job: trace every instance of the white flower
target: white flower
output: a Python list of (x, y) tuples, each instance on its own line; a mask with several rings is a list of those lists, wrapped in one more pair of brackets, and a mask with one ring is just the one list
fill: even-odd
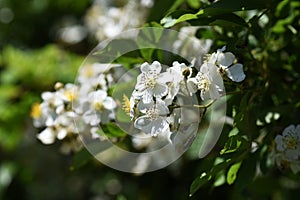
[(57, 91), (57, 93), (58, 97), (64, 101), (64, 102), (71, 103), (75, 100), (77, 100), (79, 94), (78, 93), (78, 88), (79, 90), (78, 86), (69, 83), (67, 84), (62, 88)]
[(112, 76), (107, 72), (110, 70), (116, 67), (117, 67), (121, 66), (117, 64), (101, 63), (94, 63), (92, 64), (88, 64), (80, 68), (78, 78), (78, 82), (79, 82), (81, 86), (80, 90), (81, 90), (80, 94), (86, 94), (91, 91), (97, 89), (107, 90), (110, 85), (111, 85), (113, 80)]
[(221, 88), (222, 84), (222, 81), (219, 76), (215, 65), (210, 63), (205, 63), (201, 66), (200, 70), (194, 78), (189, 78), (187, 81), (187, 86), (190, 92), (193, 93), (198, 92), (196, 91), (200, 90), (200, 96), (202, 100), (212, 99), (216, 99), (220, 98), (220, 93), (223, 89)]
[(169, 124), (167, 120), (167, 114), (169, 114), (169, 110), (168, 108), (163, 101), (158, 99), (155, 103), (152, 101), (149, 103), (145, 104), (141, 101), (138, 105), (138, 109), (144, 114), (136, 119), (134, 123), (134, 127), (143, 131), (144, 133), (149, 134), (152, 136), (156, 136), (161, 133), (168, 132), (169, 132)]
[(245, 78), (246, 77), (243, 70), (243, 65), (239, 63), (234, 64), (235, 58), (235, 57), (231, 52), (227, 52), (223, 53), (223, 52), (225, 49), (225, 47), (221, 48), (223, 49), (218, 49), (216, 53), (213, 53), (208, 61), (209, 63), (216, 64), (219, 68), (220, 73), (226, 73), (226, 74), (232, 81), (239, 82), (243, 81)]
[(283, 152), (287, 160), (297, 160), (300, 154), (300, 126), (299, 124), (296, 128), (294, 125), (291, 125), (284, 129), (282, 135), (277, 135), (275, 139), (276, 146), (276, 150), (280, 152)]
[(86, 25), (89, 29), (96, 37), (100, 41), (109, 38), (113, 38), (121, 33), (125, 30), (139, 27), (143, 24), (145, 20), (150, 7), (153, 5), (151, 0), (144, 1), (136, 0), (126, 1), (126, 3), (122, 2), (120, 7), (119, 1), (96, 0), (87, 12), (85, 17), (85, 21)]
[(114, 118), (114, 114), (113, 109), (117, 108), (116, 107), (116, 103), (113, 99), (113, 98), (107, 95), (106, 91), (101, 90), (97, 90), (97, 91), (90, 92), (87, 97), (86, 102), (82, 103), (82, 106), (87, 109), (86, 110), (83, 115), (83, 118), (84, 122), (93, 126), (97, 125), (101, 122), (104, 123), (108, 123), (110, 119)]
[(167, 73), (160, 73), (162, 68), (160, 63), (157, 61), (155, 61), (150, 65), (146, 62), (141, 65), (141, 72), (142, 72), (137, 78), (137, 83), (135, 87), (135, 89), (139, 92), (142, 97), (142, 99), (145, 103), (149, 103), (152, 99), (154, 97), (158, 98), (162, 98), (163, 96), (167, 95), (168, 91), (168, 87), (166, 83), (170, 81), (170, 77), (167, 76)]
[(184, 71), (188, 71), (186, 72), (190, 75), (192, 72), (190, 67), (188, 67), (183, 63), (178, 63), (176, 60), (174, 63), (173, 61), (172, 67), (168, 68), (166, 71), (167, 74), (169, 78), (168, 87), (168, 93), (165, 99), (166, 104), (169, 105), (170, 105), (180, 90), (186, 93), (186, 85), (184, 80), (185, 78), (184, 74), (183, 76)]
[(40, 133), (36, 136), (42, 143), (46, 144), (50, 144), (54, 143), (56, 138), (60, 140), (62, 140), (67, 137), (68, 134), (74, 134), (77, 132), (77, 128), (74, 123), (74, 118), (78, 117), (76, 113), (69, 111), (70, 112), (66, 112), (62, 113), (56, 117), (51, 125), (50, 125)]
[(295, 125), (291, 125), (287, 127), (283, 131), (282, 135), (277, 135), (275, 138), (275, 147), (272, 152), (271, 155), (272, 162), (278, 166), (280, 168), (289, 168), (293, 171), (292, 172), (296, 174), (300, 171), (300, 158), (299, 160), (300, 152), (300, 125), (294, 126)]
[(52, 112), (49, 110), (54, 110), (56, 114), (57, 114), (61, 113), (64, 109), (64, 104), (63, 99), (59, 96), (57, 92), (43, 92), (41, 96), (42, 96), (43, 102), (41, 106), (42, 106), (42, 109), (46, 111), (47, 109), (47, 112)]

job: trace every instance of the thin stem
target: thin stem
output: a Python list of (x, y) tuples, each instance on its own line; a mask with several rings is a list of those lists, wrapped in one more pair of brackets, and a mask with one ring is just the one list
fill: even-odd
[(197, 104), (191, 105), (181, 105), (175, 104), (177, 105), (170, 106), (170, 108), (180, 108), (184, 107), (191, 108), (201, 108), (206, 109), (212, 105), (216, 100), (216, 99), (212, 100), (211, 101), (204, 105), (195, 105)]

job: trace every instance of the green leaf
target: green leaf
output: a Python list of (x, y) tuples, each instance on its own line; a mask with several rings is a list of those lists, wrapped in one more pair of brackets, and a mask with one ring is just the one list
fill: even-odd
[(109, 124), (101, 125), (101, 127), (103, 132), (106, 136), (111, 137), (123, 137), (127, 135), (127, 134), (114, 123), (107, 123)]
[(239, 176), (236, 177), (235, 183), (235, 187), (239, 190), (241, 190), (248, 186), (253, 180), (254, 176), (255, 178), (257, 163), (258, 157), (257, 159), (257, 154), (249, 154), (249, 156), (244, 159), (239, 169)]
[(226, 180), (229, 185), (233, 184), (235, 182), (239, 168), (240, 168), (242, 162), (238, 162), (238, 163), (233, 164), (229, 169), (228, 171)]
[[(203, 9), (201, 9), (196, 13), (190, 13), (190, 11), (179, 11), (183, 13), (178, 17), (179, 10), (178, 12), (177, 10), (169, 14), (161, 20), (161, 24), (167, 28), (171, 27), (181, 22), (193, 20), (199, 20), (200, 25), (216, 25), (214, 24), (209, 24), (217, 20), (223, 20), (215, 22), (219, 25), (223, 25), (223, 23), (229, 24), (230, 21), (232, 23), (229, 25), (236, 25), (247, 26), (243, 19), (233, 13), (233, 12), (240, 11), (265, 8), (269, 1), (254, 0), (250, 1), (229, 0), (225, 1), (219, 1), (210, 5)], [(224, 14), (232, 16), (229, 18), (224, 17)], [(204, 19), (205, 23), (202, 23)]]
[(82, 166), (86, 164), (87, 162), (93, 158), (86, 148), (84, 148), (78, 152), (74, 155), (72, 160), (72, 164), (70, 168), (72, 170), (77, 169)]
[(158, 28), (154, 27), (153, 28), (149, 27), (151, 28), (147, 28), (141, 29), (141, 30), (138, 35), (137, 41), (138, 45), (140, 51), (142, 56), (148, 61), (152, 61), (152, 56), (154, 52), (154, 51), (158, 45), (161, 37), (163, 34), (163, 29), (159, 27)]
[(190, 7), (194, 9), (198, 9), (201, 5), (201, 2), (198, 0), (187, 0), (187, 2)]
[(231, 161), (230, 159), (225, 160), (221, 160), (221, 162), (218, 161), (218, 157), (215, 162), (214, 165), (208, 173), (205, 172), (201, 174), (201, 176), (195, 179), (192, 183), (190, 189), (190, 196), (191, 196), (198, 190), (202, 187), (209, 181), (214, 178), (217, 182), (218, 181), (219, 175), (227, 168)]
[(192, 183), (190, 189), (190, 196), (191, 196), (198, 190), (207, 183), (211, 180), (212, 176), (208, 174), (204, 173), (202, 173), (200, 177), (196, 178)]
[(225, 144), (224, 148), (220, 151), (220, 155), (236, 152), (236, 151), (241, 149), (245, 147), (246, 147), (247, 141), (239, 135), (234, 135), (230, 137), (229, 137), (228, 141)]

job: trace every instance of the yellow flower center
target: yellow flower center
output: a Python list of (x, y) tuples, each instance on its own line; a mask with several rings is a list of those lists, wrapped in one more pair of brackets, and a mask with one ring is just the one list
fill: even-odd
[(288, 149), (292, 149), (294, 150), (296, 149), (299, 142), (295, 136), (290, 135), (285, 137), (285, 142)]
[(201, 76), (200, 81), (199, 79), (198, 87), (199, 89), (204, 91), (208, 91), (209, 89), (210, 84), (211, 84), (208, 78)]
[(30, 115), (32, 118), (38, 118), (40, 117), (42, 113), (41, 111), (41, 107), (40, 103), (34, 103), (32, 106), (31, 110)]
[(68, 101), (70, 101), (70, 102), (74, 100), (74, 98), (75, 100), (77, 96), (73, 91), (67, 90), (63, 92), (65, 93), (64, 94)]
[(85, 67), (84, 70), (84, 76), (88, 78), (92, 77), (94, 75), (94, 71), (92, 66), (90, 65), (89, 65)]
[(159, 116), (158, 110), (154, 108), (152, 108), (146, 111), (146, 113), (147, 117), (151, 120), (154, 120), (158, 118)]
[(150, 89), (150, 88), (153, 89), (156, 83), (156, 79), (154, 77), (152, 78), (148, 78), (147, 82), (146, 83), (146, 87)]
[(96, 101), (98, 102), (94, 102), (93, 105), (94, 109), (97, 111), (103, 111), (104, 110), (104, 106), (102, 102)]

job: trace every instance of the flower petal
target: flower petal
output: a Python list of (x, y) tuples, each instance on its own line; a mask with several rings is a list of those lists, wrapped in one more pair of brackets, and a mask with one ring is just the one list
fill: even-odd
[(47, 128), (39, 134), (38, 133), (37, 138), (44, 144), (50, 144), (54, 143), (55, 139), (55, 138), (54, 134), (51, 128)]
[(151, 119), (150, 121), (148, 117), (144, 115), (144, 116), (139, 117), (135, 120), (134, 125), (135, 128), (142, 130), (146, 133), (147, 131), (148, 133), (151, 132), (151, 126), (149, 126), (151, 123)]
[(283, 132), (282, 135), (285, 136), (292, 134), (294, 134), (295, 130), (295, 126), (293, 125), (289, 125), (291, 126), (286, 127)]
[(153, 95), (158, 98), (160, 98), (167, 95), (168, 91), (168, 89), (167, 85), (163, 84), (157, 83), (153, 89)]
[(285, 149), (283, 145), (283, 136), (281, 135), (277, 135), (275, 138), (276, 148), (277, 150), (282, 152), (282, 151), (286, 150)]
[(112, 99), (114, 98), (108, 97), (103, 101), (103, 105), (106, 109), (110, 110), (114, 110), (112, 109), (116, 108), (116, 102)]
[(198, 91), (198, 87), (197, 84), (198, 84), (196, 79), (194, 78), (189, 78), (187, 81), (187, 87), (190, 93), (196, 93)]
[(217, 58), (218, 64), (219, 64), (223, 66), (229, 66), (234, 62), (235, 58), (235, 56), (230, 52), (222, 53), (221, 51), (218, 56), (218, 60)]
[(244, 73), (243, 69), (243, 65), (238, 63), (239, 64), (236, 64), (228, 68), (227, 67), (226, 73), (228, 77), (229, 78), (233, 81), (238, 82), (240, 82), (244, 80), (246, 76)]

